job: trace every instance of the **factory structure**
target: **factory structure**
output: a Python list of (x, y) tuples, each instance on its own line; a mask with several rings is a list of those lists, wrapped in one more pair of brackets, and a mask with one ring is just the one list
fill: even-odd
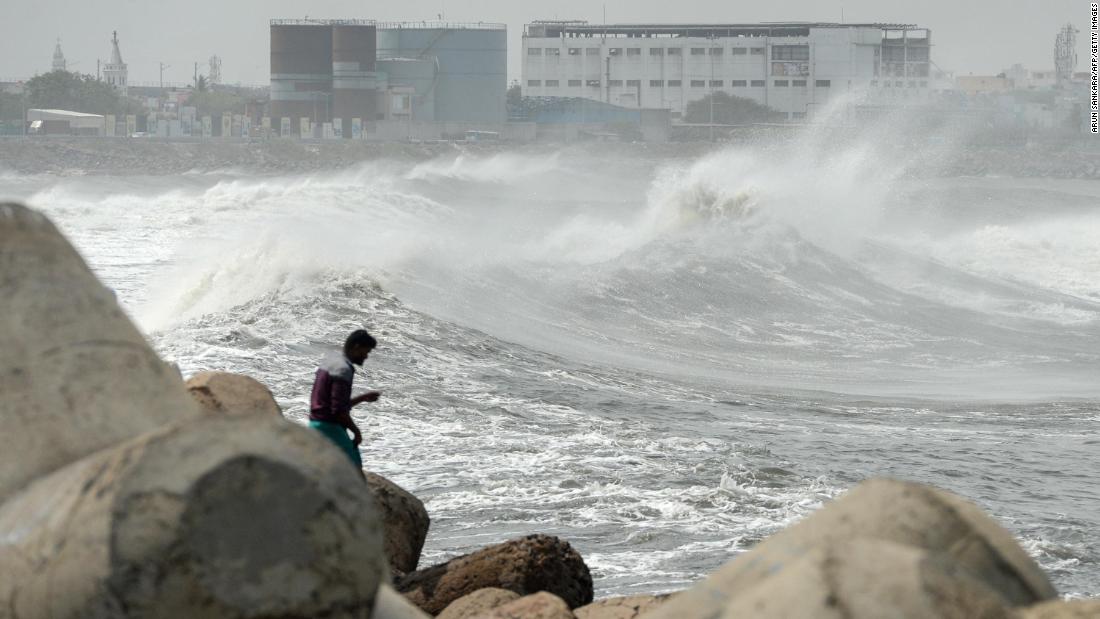
[(582, 98), (625, 107), (670, 109), (674, 116), (682, 114), (689, 103), (718, 92), (751, 99), (795, 120), (805, 118), (836, 93), (859, 92), (873, 105), (903, 105), (926, 101), (930, 88), (931, 30), (910, 24), (850, 24), (794, 22), (747, 24), (593, 24), (583, 21), (539, 21), (525, 25), (522, 54), (522, 88), (524, 96)]
[(382, 23), (369, 20), (274, 20), (270, 21), (271, 46), (271, 129), (279, 135), (357, 138), (388, 129), (465, 124), (495, 126), (505, 124), (507, 41), (506, 27), (502, 24)]

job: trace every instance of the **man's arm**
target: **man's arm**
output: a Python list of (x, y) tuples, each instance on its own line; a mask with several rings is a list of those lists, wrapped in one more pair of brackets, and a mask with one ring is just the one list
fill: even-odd
[(365, 402), (374, 402), (378, 400), (381, 394), (379, 391), (369, 391), (351, 399), (351, 407)]

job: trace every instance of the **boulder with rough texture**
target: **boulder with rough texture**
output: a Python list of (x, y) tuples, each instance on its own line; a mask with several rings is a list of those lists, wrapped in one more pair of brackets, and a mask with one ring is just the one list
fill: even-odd
[(423, 612), (395, 590), (389, 584), (383, 583), (379, 587), (370, 619), (430, 619), (430, 616)]
[(590, 573), (581, 556), (567, 543), (556, 537), (541, 535), (532, 535), (489, 547), (451, 560), (445, 563), (414, 572), (399, 581), (396, 588), (420, 608), (434, 615), (459, 598), (485, 587), (497, 587), (525, 595), (546, 591), (561, 597), (572, 609), (592, 602), (593, 586)]
[(720, 617), (724, 619), (751, 617), (755, 619), (877, 619), (888, 617), (895, 619), (1005, 619), (1012, 614), (1001, 596), (945, 555), (881, 540), (857, 539), (825, 543), (777, 567), (772, 575), (758, 582), (752, 587), (724, 600), (720, 612), (715, 614), (681, 614), (677, 617)]
[(0, 500), (37, 478), (61, 468), (82, 457), (176, 421), (198, 416), (198, 409), (185, 392), (177, 374), (157, 356), (119, 306), (114, 294), (97, 280), (74, 248), (42, 214), (17, 204), (0, 204), (0, 405), (0, 437), (4, 437), (4, 466), (0, 467)]
[(751, 551), (739, 557), (687, 591), (681, 593), (646, 616), (652, 619), (679, 619), (712, 616), (732, 598), (737, 598), (782, 567), (824, 544), (860, 538), (887, 541), (944, 554), (1001, 595), (1011, 606), (1025, 606), (1054, 598), (1057, 593), (1041, 569), (1016, 542), (1012, 536), (977, 507), (953, 494), (925, 485), (886, 479), (866, 481), (814, 514), (763, 541)]
[(635, 619), (650, 611), (656, 609), (670, 597), (669, 593), (660, 595), (640, 595), (609, 598), (597, 601), (585, 606), (575, 609), (574, 613), (577, 619)]
[(1019, 619), (1095, 619), (1100, 618), (1100, 599), (1089, 599), (1091, 600), (1053, 601), (1029, 607), (1019, 612)]
[(442, 612), (437, 615), (435, 619), (473, 619), (520, 598), (519, 594), (511, 591), (497, 588), (485, 588), (466, 595), (448, 605)]
[(384, 542), (386, 553), (395, 576), (399, 578), (417, 568), (421, 552), (429, 529), (430, 519), (422, 502), (416, 497), (388, 479), (371, 472), (365, 472), (368, 487), (378, 501), (384, 525)]
[(477, 619), (575, 619), (574, 615), (564, 600), (550, 593), (540, 592), (535, 594), (526, 596), (498, 607), (488, 613), (478, 616)]
[(196, 374), (186, 381), (186, 388), (191, 396), (207, 414), (237, 415), (263, 415), (273, 417), (281, 417), (282, 413), (271, 392), (265, 385), (250, 377), (233, 373), (211, 371)]
[(232, 619), (282, 617), (367, 616), (379, 584), (389, 576), (382, 549), (382, 524), (374, 500), (353, 466), (316, 433), (281, 419), (208, 417), (172, 425), (91, 455), (35, 481), (0, 505), (0, 607), (14, 617), (50, 617), (54, 619), (101, 619), (122, 617)]

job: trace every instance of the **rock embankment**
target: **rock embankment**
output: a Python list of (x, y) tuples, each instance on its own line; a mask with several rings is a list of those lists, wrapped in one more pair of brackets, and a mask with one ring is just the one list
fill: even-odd
[[(545, 144), (376, 143), (357, 141), (302, 142), (295, 140), (218, 141), (171, 141), (152, 138), (33, 138), (0, 139), (0, 170), (24, 174), (87, 175), (176, 175), (190, 172), (209, 173), (232, 171), (261, 175), (306, 173), (344, 169), (372, 161), (421, 161), (460, 154), (488, 155), (505, 151), (545, 156), (548, 149), (578, 152), (597, 159), (644, 158), (667, 162), (700, 157), (724, 148), (738, 148), (764, 154), (776, 148), (804, 149), (795, 133), (772, 137), (769, 141), (733, 139), (727, 142), (687, 142), (660, 144), (605, 143)], [(1068, 144), (1041, 144), (1032, 146), (979, 144), (936, 148), (936, 156), (916, 157), (912, 147), (897, 147), (897, 152), (887, 150), (881, 155), (907, 162), (906, 173), (921, 178), (971, 176), (989, 176), (1100, 179), (1097, 151)]]
[(396, 580), (417, 569), (421, 552), (430, 526), (430, 518), (422, 502), (412, 494), (386, 478), (371, 472), (365, 472), (366, 480), (371, 492), (379, 502), (384, 526), (384, 546), (391, 568), (392, 576)]
[(70, 245), (44, 216), (19, 205), (1, 204), (0, 209), (0, 434), (5, 440), (0, 487), (0, 617), (104, 618), (111, 617), (204, 617), (229, 619), (259, 617), (352, 616), (373, 606), (379, 584), (388, 577), (382, 545), (382, 523), (375, 500), (354, 469), (315, 433), (275, 416), (203, 415), (176, 372), (156, 355)]
[(564, 600), (570, 609), (589, 604), (593, 598), (593, 582), (588, 568), (579, 554), (566, 542), (557, 538), (543, 535), (532, 535), (493, 546), (410, 574), (396, 583), (396, 588), (423, 610), (431, 614), (438, 614), (453, 602), (480, 589), (491, 587), (509, 590), (520, 595), (528, 595), (542, 591), (552, 593)]
[(967, 500), (926, 485), (886, 479), (867, 480), (822, 509), (764, 541), (691, 588), (670, 596), (640, 596), (593, 601), (593, 579), (581, 555), (567, 541), (539, 534), (512, 540), (417, 570), (430, 519), (422, 501), (387, 479), (368, 472), (366, 483), (334, 447), (315, 432), (284, 420), (269, 390), (251, 378), (220, 373), (197, 375), (187, 384), (155, 354), (69, 244), (42, 215), (18, 205), (0, 204), (0, 407), (0, 434), (6, 441), (0, 477), (0, 618), (200, 617), (218, 619), (345, 617), (384, 619), (668, 619), (756, 618), (915, 619), (1077, 619), (1100, 616), (1100, 600), (1060, 601), (1047, 576), (1005, 529)]

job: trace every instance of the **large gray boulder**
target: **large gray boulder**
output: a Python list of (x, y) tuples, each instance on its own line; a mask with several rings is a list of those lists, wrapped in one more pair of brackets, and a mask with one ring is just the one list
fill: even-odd
[(410, 602), (387, 583), (382, 583), (379, 587), (370, 619), (430, 619), (430, 617)]
[(669, 593), (660, 595), (641, 595), (607, 598), (595, 601), (591, 604), (575, 609), (574, 613), (577, 619), (636, 619), (646, 613), (655, 609), (665, 602), (670, 597)]
[(185, 382), (185, 386), (189, 394), (205, 413), (223, 415), (256, 415), (272, 417), (282, 417), (282, 412), (270, 390), (264, 385), (251, 377), (225, 372), (209, 371), (195, 374)]
[(881, 540), (855, 539), (823, 544), (777, 568), (775, 572), (752, 587), (724, 600), (719, 614), (682, 614), (678, 617), (719, 617), (726, 619), (869, 619), (1005, 619), (1011, 615), (1002, 597), (945, 555)]
[(185, 392), (177, 373), (157, 356), (118, 305), (113, 293), (100, 284), (71, 245), (44, 215), (17, 204), (0, 204), (0, 352), (0, 435), (3, 439), (4, 466), (0, 467), (0, 501), (40, 475), (48, 474), (82, 457), (168, 424), (198, 415), (198, 409)]
[(542, 591), (553, 593), (564, 600), (571, 609), (592, 602), (593, 590), (591, 575), (581, 556), (566, 542), (555, 537), (540, 535), (532, 535), (493, 546), (456, 558), (448, 562), (411, 573), (397, 583), (396, 588), (420, 608), (433, 615), (437, 614), (454, 601), (477, 590), (492, 587), (510, 590), (521, 595), (528, 595)]
[(91, 455), (35, 481), (0, 505), (0, 616), (99, 619), (123, 617), (233, 619), (280, 617), (368, 616), (379, 584), (388, 578), (382, 547), (382, 523), (373, 499), (354, 468), (316, 433), (280, 419), (210, 417), (172, 425)]
[(1089, 600), (1078, 600), (1066, 601), (1060, 600), (1048, 602), (1024, 609), (1019, 612), (1018, 619), (1095, 619), (1100, 618), (1100, 599), (1091, 599)]
[(477, 617), (477, 619), (576, 619), (565, 601), (549, 592), (540, 592), (532, 595), (525, 596), (496, 608), (484, 614)]
[(953, 494), (926, 485), (887, 479), (876, 479), (862, 483), (840, 498), (796, 524), (772, 536), (687, 591), (679, 594), (646, 617), (653, 619), (679, 619), (710, 616), (778, 570), (822, 545), (861, 538), (886, 541), (943, 554), (1000, 594), (1010, 606), (1024, 606), (1051, 599), (1057, 594), (1041, 569), (1016, 542), (1011, 535), (977, 507)]
[(474, 619), (504, 605), (521, 598), (519, 594), (508, 590), (496, 588), (485, 588), (466, 595), (449, 604), (442, 612), (437, 615), (435, 619)]
[(395, 577), (400, 578), (417, 568), (430, 523), (430, 518), (422, 502), (416, 497), (396, 484), (382, 476), (371, 472), (365, 472), (366, 481), (370, 490), (378, 501), (384, 525), (384, 542), (386, 553)]

